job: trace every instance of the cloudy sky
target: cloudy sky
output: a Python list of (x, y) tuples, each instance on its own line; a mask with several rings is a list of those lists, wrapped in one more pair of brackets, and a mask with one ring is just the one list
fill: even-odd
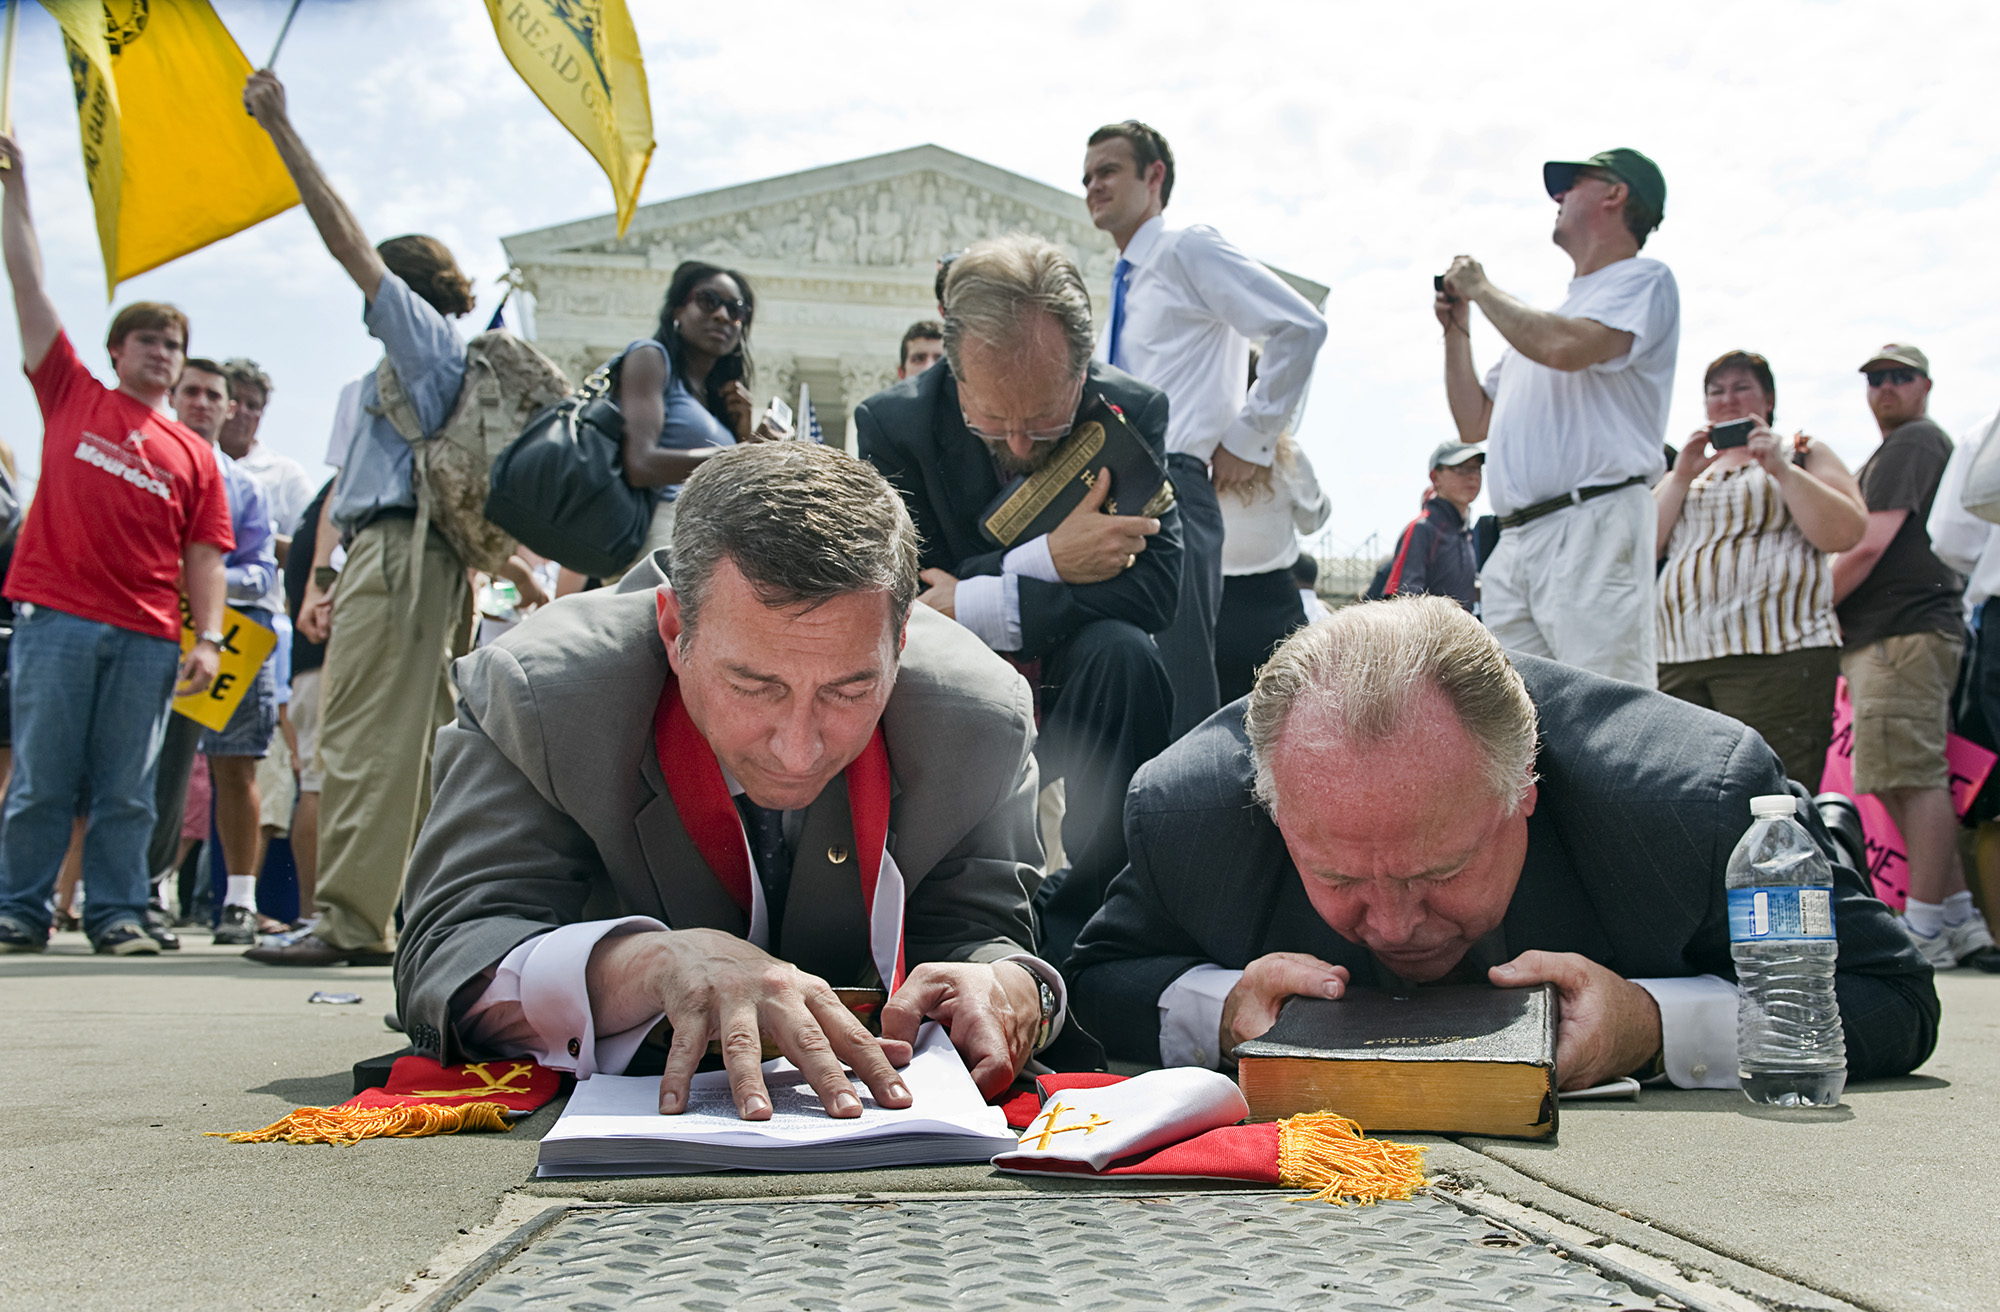
[[(1877, 440), (1855, 369), (1883, 341), (1914, 340), (1934, 361), (1934, 413), (1956, 438), (1973, 436), (2000, 404), (2000, 308), (1996, 308), (1993, 79), (2000, 66), (2000, 23), (1987, 6), (1941, 3), (1908, 10), (1801, 0), (1661, 5), (1279, 3), (1235, 7), (1169, 0), (955, 6), (631, 0), (649, 71), (658, 146), (642, 200), (658, 200), (931, 141), (1076, 193), (1084, 136), (1098, 123), (1134, 115), (1170, 138), (1179, 164), (1171, 221), (1211, 223), (1246, 251), (1330, 285), (1330, 331), (1300, 434), (1333, 500), (1336, 546), (1388, 540), (1416, 508), (1426, 451), (1450, 434), (1429, 278), (1460, 251), (1480, 258), (1498, 284), (1544, 306), (1559, 302), (1571, 267), (1547, 239), (1554, 207), (1539, 190), (1540, 162), (1630, 144), (1659, 160), (1670, 185), (1666, 222), (1647, 249), (1675, 269), (1683, 302), (1682, 353), (1669, 435), (1676, 442), (1702, 422), (1698, 373), (1707, 359), (1738, 345), (1770, 356), (1780, 384), (1780, 427), (1804, 427), (1858, 464)], [(490, 305), (504, 235), (609, 210), (604, 177), (513, 74), (475, 0), (306, 0), (279, 64), (298, 125), (372, 236), (429, 230), (460, 252)], [(317, 470), (337, 388), (377, 358), (360, 324), (360, 300), (297, 211), (124, 285), (119, 299), (171, 299), (189, 310), (197, 352), (258, 357), (277, 379), (265, 440)], [(101, 377), (106, 306), (69, 85), (54, 24), (33, 5), (25, 10), (13, 98), (54, 296)], [(40, 423), (28, 388), (12, 366), (0, 371), (0, 434), (37, 468)], [(217, 0), (216, 7), (253, 60), (268, 53), (285, 7), (279, 0)], [(1482, 369), (1500, 348), (1483, 323), (1474, 334)]]

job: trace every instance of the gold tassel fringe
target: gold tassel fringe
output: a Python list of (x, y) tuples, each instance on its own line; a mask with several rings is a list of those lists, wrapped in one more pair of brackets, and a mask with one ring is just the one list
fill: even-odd
[(374, 1137), (413, 1137), (469, 1131), (511, 1131), (506, 1105), (491, 1101), (447, 1106), (431, 1104), (365, 1108), (331, 1107), (303, 1107), (259, 1131), (231, 1133), (209, 1132), (203, 1137), (223, 1137), (235, 1143), (287, 1142), (297, 1144), (323, 1143), (349, 1145)]
[(1330, 1113), (1296, 1115), (1280, 1122), (1279, 1173), (1284, 1186), (1315, 1190), (1310, 1199), (1345, 1205), (1347, 1197), (1367, 1206), (1383, 1199), (1406, 1200), (1429, 1182), (1423, 1173), (1424, 1148), (1364, 1137), (1359, 1123)]

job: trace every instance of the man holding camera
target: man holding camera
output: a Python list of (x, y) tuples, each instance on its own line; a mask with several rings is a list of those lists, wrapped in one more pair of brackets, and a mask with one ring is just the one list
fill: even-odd
[[(1655, 686), (1654, 567), (1655, 509), (1647, 487), (1663, 473), (1663, 443), (1678, 343), (1679, 291), (1668, 267), (1637, 254), (1662, 218), (1666, 188), (1659, 167), (1637, 151), (1620, 148), (1577, 162), (1545, 163), (1544, 184), (1559, 207), (1552, 240), (1572, 257), (1575, 272), (1566, 301), (1554, 312), (1535, 309), (1491, 284), (1479, 262), (1461, 254), (1436, 284), (1435, 311), (1445, 330), (1447, 398), (1463, 443), (1487, 442), (1487, 489), (1503, 533), (1479, 578), (1484, 621), (1507, 650), (1545, 657), (1651, 688)], [(1509, 346), (1482, 381), (1473, 364), (1468, 307), (1477, 303)]]

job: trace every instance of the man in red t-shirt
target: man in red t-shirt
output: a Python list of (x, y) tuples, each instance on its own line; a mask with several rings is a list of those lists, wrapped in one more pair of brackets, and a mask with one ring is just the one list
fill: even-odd
[[(120, 955), (160, 951), (143, 926), (149, 885), (144, 852), (154, 819), (154, 775), (171, 695), (205, 689), (218, 670), (225, 592), (223, 555), (234, 543), (219, 467), (205, 442), (166, 414), (167, 395), (182, 366), (187, 340), (186, 316), (170, 305), (137, 302), (114, 316), (107, 343), (119, 386), (106, 389), (78, 358), (45, 287), (20, 153), (12, 139), (0, 135), (0, 240), (20, 326), (23, 362), (45, 419), (40, 485), (20, 534), (4, 590), (18, 614), (9, 654), (14, 763), (0, 836), (0, 952), (41, 952), (50, 931), (49, 898), (75, 817), (87, 800), (88, 829), (84, 846), (85, 928), (98, 952)], [(183, 585), (199, 639), (183, 659), (178, 646)]]

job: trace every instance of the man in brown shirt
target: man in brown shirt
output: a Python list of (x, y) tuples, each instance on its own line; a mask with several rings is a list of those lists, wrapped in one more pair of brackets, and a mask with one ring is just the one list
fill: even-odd
[(1925, 413), (1932, 384), (1926, 355), (1912, 345), (1891, 343), (1864, 363), (1868, 401), (1883, 435), (1883, 443), (1860, 469), (1859, 484), (1870, 515), (1862, 543), (1836, 557), (1833, 588), (1844, 639), (1842, 665), (1852, 703), (1854, 788), (1879, 797), (1903, 836), (1910, 875), (1904, 927), (1934, 969), (1949, 969), (1994, 943), (1972, 903), (1956, 853), (1957, 825), (1944, 753), (1951, 699), (1964, 642), (1961, 608), (1963, 579), (1932, 552), (1926, 523), (1953, 443)]

